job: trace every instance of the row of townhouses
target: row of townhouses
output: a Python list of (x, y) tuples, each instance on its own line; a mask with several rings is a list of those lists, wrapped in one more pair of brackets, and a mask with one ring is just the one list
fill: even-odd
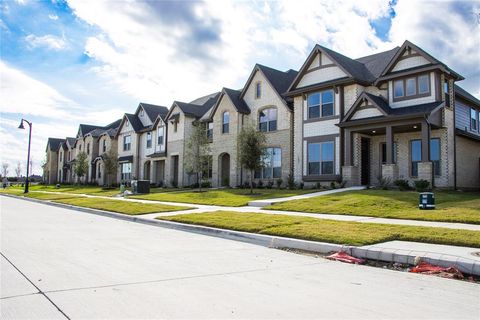
[(293, 70), (281, 71), (256, 64), (242, 89), (236, 90), (227, 88), (187, 103), (176, 101), (169, 107), (140, 103), (134, 112), (104, 127), (81, 124), (75, 138), (48, 139), (45, 178), (47, 183), (76, 181), (74, 169), (77, 154), (84, 151), (88, 156), (89, 171), (83, 178), (84, 182), (106, 184), (102, 155), (111, 148), (117, 151), (119, 166), (117, 177), (112, 177), (117, 183), (134, 179), (145, 179), (160, 185), (187, 186), (197, 181), (184, 170), (184, 157), (187, 139), (192, 133), (194, 125), (202, 124), (211, 142), (208, 176), (212, 186), (238, 186), (248, 180), (248, 174), (238, 163), (237, 136), (245, 125), (252, 124), (266, 133), (268, 149), (264, 168), (255, 173), (255, 179), (266, 181), (281, 179), (286, 182), (289, 176), (306, 185), (344, 180), (349, 185), (376, 185), (380, 179), (429, 180), (435, 187), (456, 188), (480, 188), (480, 127), (479, 123), (480, 101), (455, 83), (465, 78), (408, 40), (401, 47), (357, 59), (352, 59), (320, 45), (316, 45), (298, 72)]

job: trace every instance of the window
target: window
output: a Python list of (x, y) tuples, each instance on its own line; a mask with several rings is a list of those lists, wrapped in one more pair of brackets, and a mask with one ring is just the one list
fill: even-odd
[(259, 114), (259, 130), (264, 132), (275, 131), (276, 131), (277, 127), (277, 109), (275, 108), (269, 108), (262, 110)]
[(393, 96), (394, 100), (400, 100), (409, 99), (426, 96), (430, 95), (430, 79), (428, 74), (424, 74), (418, 76), (394, 81)]
[(131, 136), (129, 135), (123, 137), (123, 150), (125, 151), (129, 151), (131, 148)]
[(260, 90), (262, 89), (261, 86), (261, 82), (257, 82), (255, 86), (255, 99), (257, 99), (261, 98), (262, 91)]
[(334, 174), (334, 141), (327, 141), (329, 142), (315, 143), (309, 143), (308, 146), (308, 170), (307, 168), (308, 175), (315, 175)]
[(82, 145), (79, 145), (79, 151), (83, 150), (82, 149)]
[(433, 171), (436, 176), (442, 175), (441, 174), (440, 157), (441, 157), (440, 152), (441, 152), (440, 145), (440, 139), (438, 138), (432, 138), (430, 141), (430, 161), (432, 162), (433, 166)]
[(310, 119), (330, 116), (334, 115), (334, 97), (333, 90), (329, 90), (325, 91), (311, 94), (309, 94), (307, 98), (308, 114), (308, 118)]
[(416, 94), (416, 78), (410, 78), (406, 80), (406, 96), (412, 96)]
[(477, 131), (478, 129), (478, 111), (475, 109), (471, 108), (470, 115), (471, 120), (470, 121), (470, 127), (471, 131)]
[(208, 122), (207, 125), (207, 131), (206, 129), (207, 138), (208, 140), (212, 140), (213, 138), (213, 122)]
[(122, 163), (121, 166), (121, 179), (125, 181), (126, 180), (130, 180), (131, 178), (132, 163)]
[(129, 126), (129, 122), (127, 119), (125, 122), (125, 126), (128, 127)]
[(70, 161), (71, 157), (71, 151), (68, 151), (68, 161)]
[(106, 152), (106, 148), (107, 148), (106, 144), (106, 140), (103, 140), (102, 146), (103, 152)]
[(157, 143), (158, 145), (162, 145), (164, 142), (164, 128), (165, 127), (162, 126), (158, 127), (157, 132), (158, 132)]
[(174, 125), (173, 131), (174, 129), (174, 132), (177, 132), (178, 128), (178, 121), (176, 121), (172, 124)]
[(450, 105), (450, 93), (449, 89), (450, 89), (448, 80), (445, 80), (444, 82), (444, 86), (445, 102), (446, 106), (449, 107)]
[(421, 162), (421, 157), (422, 151), (421, 140), (412, 140), (410, 144), (411, 162), (411, 176), (415, 176), (414, 177), (418, 176), (418, 163)]
[[(386, 164), (387, 160), (387, 147), (386, 143), (381, 143), (381, 164)], [(393, 145), (393, 163), (396, 163), (397, 159), (396, 158), (397, 149), (397, 145), (395, 142)]]
[(142, 118), (144, 114), (144, 110), (142, 109), (140, 109), (140, 115)]
[(255, 178), (262, 179), (276, 179), (281, 178), (281, 148), (266, 148), (263, 160), (263, 169), (255, 171)]
[(90, 143), (87, 143), (87, 155), (91, 154), (90, 153)]
[(229, 120), (230, 122), (229, 112), (224, 112), (223, 114), (223, 118), (222, 133), (229, 133)]
[(403, 80), (398, 80), (394, 82), (394, 97), (396, 98), (405, 96), (404, 95)]
[(152, 136), (151, 132), (148, 132), (146, 136), (146, 148), (151, 148), (152, 146)]

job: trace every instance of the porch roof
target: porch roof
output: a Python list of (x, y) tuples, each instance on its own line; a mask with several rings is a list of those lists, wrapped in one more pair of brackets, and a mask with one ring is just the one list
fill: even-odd
[(166, 157), (166, 152), (157, 152), (150, 154), (145, 157), (152, 158)]
[(131, 156), (122, 156), (118, 158), (118, 162), (120, 163), (125, 162), (133, 162), (133, 155), (129, 155)]

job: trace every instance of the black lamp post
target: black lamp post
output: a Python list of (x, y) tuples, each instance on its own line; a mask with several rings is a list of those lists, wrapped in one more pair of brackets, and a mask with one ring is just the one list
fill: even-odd
[(29, 175), (30, 157), (30, 153), (31, 137), (32, 127), (32, 123), (22, 118), (20, 124), (18, 128), (20, 129), (24, 129), (23, 122), (26, 122), (29, 126), (29, 131), (28, 150), (27, 160), (26, 175), (25, 188), (24, 193), (28, 193), (29, 191)]

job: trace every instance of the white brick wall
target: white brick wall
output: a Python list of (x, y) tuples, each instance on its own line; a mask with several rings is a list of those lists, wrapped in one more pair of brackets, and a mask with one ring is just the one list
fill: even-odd
[(347, 76), (340, 68), (336, 66), (325, 68), (313, 71), (308, 73), (304, 75), (296, 87), (298, 88), (310, 85), (327, 81), (335, 79), (342, 78)]
[(339, 133), (339, 128), (335, 125), (340, 121), (337, 119), (330, 119), (332, 120), (328, 120), (306, 123), (304, 125), (304, 137), (309, 137), (320, 136), (324, 135), (337, 134)]
[(408, 69), (423, 65), (430, 64), (428, 60), (421, 56), (415, 56), (413, 57), (407, 58), (399, 61), (394, 67), (392, 70), (392, 72)]
[(383, 116), (383, 114), (376, 108), (369, 108), (367, 109), (357, 110), (354, 114), (351, 119), (353, 120), (357, 119), (370, 118), (370, 117)]

